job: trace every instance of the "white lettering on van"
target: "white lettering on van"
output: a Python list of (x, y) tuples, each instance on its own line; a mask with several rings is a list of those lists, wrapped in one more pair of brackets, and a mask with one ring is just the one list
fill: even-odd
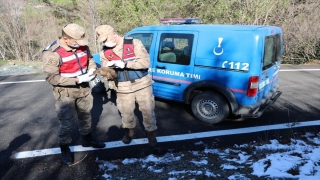
[(149, 72), (151, 73), (152, 71), (152, 73), (156, 71), (155, 70), (154, 68), (149, 68), (148, 71)]
[(249, 71), (249, 63), (242, 63), (243, 67), (242, 66), (242, 70)]
[[(220, 36), (218, 39), (218, 46), (217, 47), (213, 49), (213, 53), (218, 56), (222, 55), (224, 51), (222, 47), (221, 48), (221, 44), (223, 40), (222, 36), (221, 38)], [(218, 49), (219, 51), (220, 52), (217, 51)]]
[(174, 75), (176, 76), (180, 76), (180, 73), (179, 72), (175, 72)]
[(279, 69), (278, 69), (273, 73), (273, 77), (277, 75), (279, 73)]
[[(161, 69), (156, 69), (156, 73), (161, 74), (163, 74), (173, 76), (181, 77), (186, 78), (190, 78), (199, 79), (202, 77), (198, 74), (186, 73), (183, 72), (173, 71)], [(153, 69), (153, 71), (149, 69), (149, 73), (150, 71), (155, 72)]]
[(200, 79), (200, 75), (198, 74), (192, 74), (193, 78), (196, 79)]
[(267, 86), (270, 82), (269, 78), (267, 78), (267, 79), (260, 82), (258, 86), (259, 90), (263, 89), (266, 85)]
[(225, 61), (223, 62), (221, 67), (223, 68), (232, 69), (245, 71), (249, 71), (249, 65), (250, 67), (249, 63), (245, 63), (230, 61)]

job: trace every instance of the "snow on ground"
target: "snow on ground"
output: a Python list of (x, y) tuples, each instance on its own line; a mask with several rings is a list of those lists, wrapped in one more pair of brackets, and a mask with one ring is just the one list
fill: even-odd
[[(255, 142), (249, 144), (235, 145), (231, 148), (221, 149), (210, 148), (199, 141), (194, 145), (204, 145), (204, 151), (194, 151), (175, 153), (167, 153), (162, 156), (149, 155), (143, 158), (129, 158), (120, 160), (103, 161), (99, 160), (102, 177), (106, 179), (136, 179), (138, 175), (143, 179), (153, 177), (152, 178), (173, 180), (180, 179), (221, 179), (238, 180), (261, 179), (278, 179), (280, 178), (306, 180), (311, 180), (320, 179), (320, 133), (317, 134), (307, 133), (299, 139), (291, 139), (289, 143), (282, 143), (275, 139), (266, 144), (259, 144)], [(137, 175), (135, 171), (141, 171)]]

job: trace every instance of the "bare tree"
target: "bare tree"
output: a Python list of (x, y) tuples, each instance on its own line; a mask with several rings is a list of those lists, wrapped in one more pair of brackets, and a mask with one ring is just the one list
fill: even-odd
[(25, 9), (25, 13), (22, 17), (24, 21), (23, 28), (24, 26), (24, 45), (27, 52), (25, 54), (29, 60), (37, 60), (40, 56), (43, 49), (49, 44), (53, 41), (57, 39), (58, 36), (61, 32), (61, 28), (56, 21), (56, 19), (51, 13), (46, 6), (30, 6)]
[(0, 36), (0, 54), (2, 59), (5, 60), (6, 60), (6, 53), (7, 49), (4, 42), (5, 41), (5, 37), (4, 33), (2, 33), (0, 32), (1, 33)]
[[(101, 25), (100, 16), (99, 17), (98, 7), (103, 5), (107, 2), (106, 1), (96, 0), (88, 0), (86, 1), (80, 1), (78, 5), (80, 6), (79, 11), (79, 16), (84, 23), (85, 28), (86, 27), (90, 27), (87, 29), (87, 33), (89, 38), (89, 42), (91, 46), (91, 50), (94, 52), (99, 52), (100, 46), (97, 42), (96, 40), (97, 36), (96, 38), (95, 28), (100, 25)], [(83, 16), (84, 13), (87, 16)]]
[(20, 16), (22, 12), (22, 8), (24, 3), (23, 0), (9, 1), (4, 0), (0, 0), (1, 5), (0, 24), (1, 31), (3, 31), (5, 35), (4, 39), (6, 41), (2, 41), (3, 45), (2, 46), (6, 47), (9, 53), (19, 61), (23, 60), (22, 49), (21, 51), (21, 46), (18, 41), (20, 41), (22, 36), (21, 27), (21, 22)]
[[(0, 24), (0, 39), (1, 55), (2, 59), (14, 59), (20, 61), (24, 61), (35, 60), (39, 59), (40, 54), (43, 48), (49, 44), (53, 39), (57, 37), (57, 27), (56, 18), (49, 12), (45, 10), (45, 6), (33, 6), (28, 4), (23, 0), (8, 1), (6, 0), (0, 0), (1, 7), (0, 16), (1, 19)], [(42, 8), (41, 11), (37, 11), (36, 8)]]

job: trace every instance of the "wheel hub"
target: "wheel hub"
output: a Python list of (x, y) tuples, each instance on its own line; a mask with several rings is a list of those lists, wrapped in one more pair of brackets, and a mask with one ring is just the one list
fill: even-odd
[(199, 103), (199, 109), (202, 115), (207, 117), (211, 117), (212, 118), (218, 116), (219, 113), (217, 104), (214, 101), (210, 100), (204, 100), (200, 102)]

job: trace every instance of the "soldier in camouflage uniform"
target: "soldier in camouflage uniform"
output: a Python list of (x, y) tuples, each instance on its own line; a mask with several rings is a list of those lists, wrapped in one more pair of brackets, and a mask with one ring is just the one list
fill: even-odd
[(74, 126), (75, 128), (74, 121), (78, 121), (79, 131), (82, 136), (82, 146), (87, 147), (91, 146), (95, 148), (101, 148), (106, 147), (104, 143), (95, 141), (92, 137), (91, 128), (91, 111), (93, 104), (93, 97), (92, 97), (88, 82), (92, 80), (95, 76), (91, 76), (96, 68), (96, 65), (93, 60), (88, 47), (88, 42), (85, 36), (85, 32), (83, 28), (76, 24), (69, 24), (62, 29), (62, 37), (55, 41), (50, 45), (44, 49), (42, 56), (43, 64), (43, 71), (47, 74), (46, 81), (53, 86), (53, 94), (56, 100), (55, 107), (58, 118), (60, 123), (58, 131), (59, 137), (59, 145), (61, 150), (62, 158), (61, 157), (62, 164), (71, 164), (75, 161), (70, 151), (69, 146), (72, 140), (71, 136)]
[[(143, 124), (148, 137), (149, 145), (152, 147), (156, 146), (157, 142), (155, 133), (157, 128), (155, 114), (154, 112), (155, 104), (152, 87), (153, 81), (148, 72), (150, 61), (149, 54), (139, 39), (130, 39), (119, 36), (114, 30), (114, 28), (108, 25), (102, 25), (96, 28), (97, 41), (103, 43), (103, 49), (100, 53), (103, 67), (113, 67), (117, 73), (118, 79), (115, 81), (109, 81), (109, 87), (112, 87), (117, 93), (117, 105), (122, 117), (122, 125), (125, 131), (125, 134), (122, 140), (124, 144), (129, 144), (134, 136), (134, 129), (137, 122), (137, 118), (134, 113), (136, 101), (139, 105), (139, 109), (142, 113), (143, 119)], [(123, 42), (132, 42), (128, 44)]]

